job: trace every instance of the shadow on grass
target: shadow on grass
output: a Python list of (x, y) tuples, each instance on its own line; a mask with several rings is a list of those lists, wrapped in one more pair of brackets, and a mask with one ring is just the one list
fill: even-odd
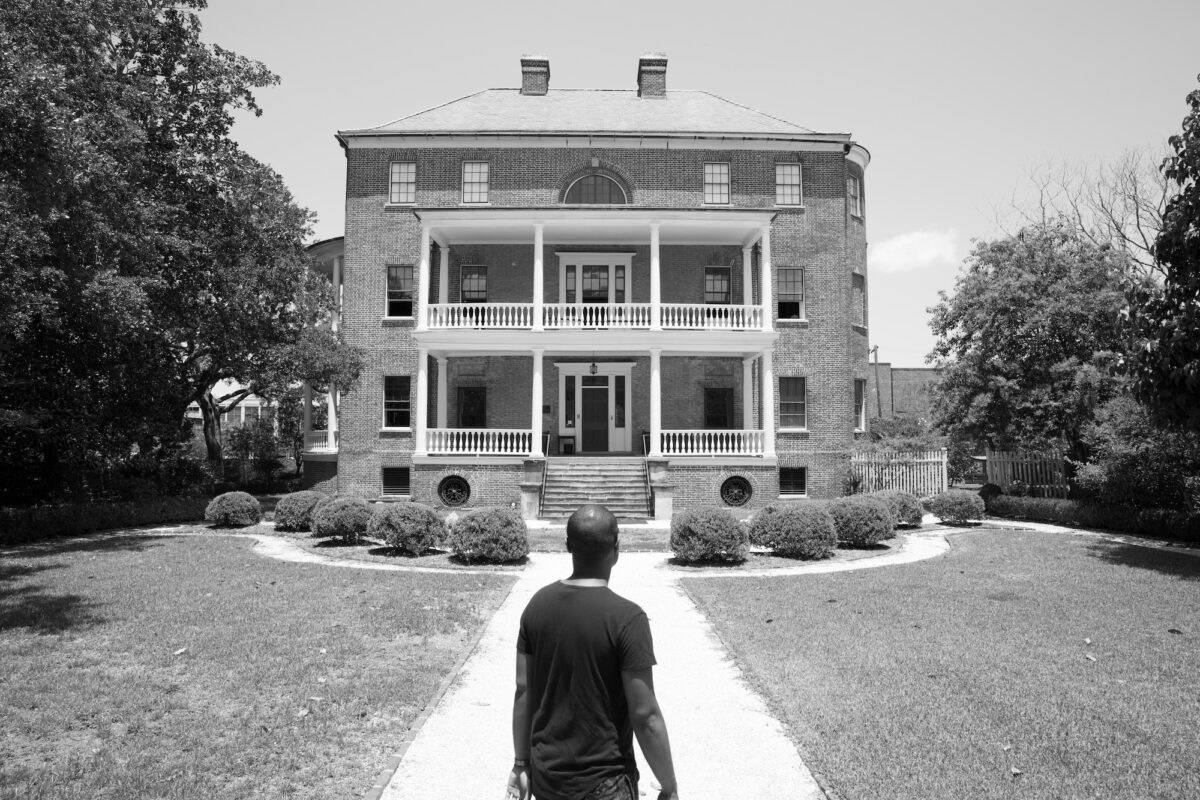
[(40, 565), (20, 564), (0, 564), (0, 631), (24, 628), (40, 634), (56, 634), (75, 629), (91, 627), (102, 623), (106, 620), (96, 612), (97, 604), (85, 597), (73, 594), (52, 594), (46, 591), (46, 587), (22, 580), (52, 569), (62, 569), (67, 565), (49, 563)]
[(165, 541), (174, 538), (168, 535), (143, 534), (123, 532), (90, 534), (81, 538), (68, 540), (60, 539), (50, 539), (18, 545), (0, 551), (24, 557), (52, 556), (62, 554), (131, 551), (142, 551), (160, 546)]
[(1089, 554), (1105, 562), (1116, 565), (1150, 570), (1177, 577), (1183, 580), (1200, 581), (1200, 557), (1186, 553), (1165, 549), (1145, 547), (1131, 544), (1098, 543), (1089, 545)]
[(381, 546), (369, 549), (367, 553), (374, 556), (379, 556), (391, 558), (395, 558), (399, 560), (413, 560), (426, 557), (448, 555), (449, 551), (434, 549), (429, 549), (418, 555), (414, 555), (401, 549), (387, 546)]

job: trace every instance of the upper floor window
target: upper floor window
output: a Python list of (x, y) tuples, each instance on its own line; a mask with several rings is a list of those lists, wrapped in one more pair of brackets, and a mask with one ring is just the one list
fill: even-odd
[(856, 273), (852, 275), (852, 307), (851, 311), (853, 324), (865, 327), (867, 324), (867, 310), (865, 276)]
[(472, 266), (463, 265), (462, 269), (460, 294), (462, 303), (487, 303), (487, 267), (478, 265)]
[(778, 271), (779, 294), (778, 299), (778, 320), (802, 320), (806, 318), (804, 287), (804, 268), (788, 267), (780, 267)]
[(850, 214), (859, 217), (863, 217), (863, 208), (861, 180), (856, 176), (851, 176), (847, 178), (847, 203)]
[(482, 161), (463, 161), (462, 198), (462, 203), (487, 203), (489, 190), (489, 163)]
[(413, 317), (413, 265), (387, 265), (386, 316), (391, 317)]
[(389, 192), (389, 203), (397, 204), (414, 203), (416, 199), (416, 164), (412, 162), (391, 162), (390, 167)]
[(779, 377), (780, 426), (784, 428), (807, 429), (807, 408), (806, 377)]
[(410, 427), (410, 376), (384, 376), (384, 413), (383, 428), (405, 428)]
[(854, 382), (854, 427), (856, 431), (864, 431), (866, 428), (866, 380), (856, 379)]
[(784, 205), (799, 206), (803, 205), (802, 174), (800, 164), (776, 164), (776, 205)]
[(713, 163), (709, 162), (704, 164), (704, 204), (728, 204), (730, 200), (730, 175), (728, 163)]
[(587, 175), (575, 181), (567, 191), (564, 202), (568, 204), (627, 204), (628, 200), (622, 187), (615, 181), (603, 175)]
[(731, 271), (729, 267), (706, 267), (704, 275), (704, 303), (709, 304), (729, 304), (731, 295)]

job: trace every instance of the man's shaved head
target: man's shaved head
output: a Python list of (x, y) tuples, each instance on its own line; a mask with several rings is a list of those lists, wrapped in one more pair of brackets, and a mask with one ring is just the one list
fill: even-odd
[(593, 503), (581, 507), (572, 514), (566, 525), (568, 550), (583, 563), (590, 564), (598, 563), (615, 548), (618, 536), (618, 523), (616, 517), (605, 507)]

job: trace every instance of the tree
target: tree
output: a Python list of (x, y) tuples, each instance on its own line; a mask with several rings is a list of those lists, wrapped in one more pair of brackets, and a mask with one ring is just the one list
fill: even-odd
[(1167, 205), (1162, 228), (1153, 251), (1164, 273), (1162, 286), (1130, 281), (1128, 318), (1135, 344), (1127, 362), (1136, 395), (1149, 407), (1160, 422), (1200, 432), (1200, 88), (1187, 95), (1190, 110), (1183, 120), (1182, 133), (1168, 139), (1175, 154), (1163, 162), (1163, 174), (1180, 188)]
[(1118, 317), (1124, 301), (1120, 282), (1127, 269), (1126, 257), (1112, 248), (1094, 245), (1080, 237), (1068, 223), (1029, 226), (1006, 238), (976, 244), (957, 280), (952, 296), (941, 291), (939, 304), (930, 309), (930, 325), (938, 340), (929, 360), (942, 370), (941, 380), (931, 388), (934, 425), (954, 438), (975, 440), (995, 449), (1063, 447), (1072, 458), (1084, 460), (1087, 449), (1081, 433), (1096, 407), (1115, 392), (1118, 381), (1113, 372), (1123, 343)]

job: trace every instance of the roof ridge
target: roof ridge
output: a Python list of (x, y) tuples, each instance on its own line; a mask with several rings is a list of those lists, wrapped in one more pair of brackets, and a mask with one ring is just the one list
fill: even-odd
[(790, 121), (767, 113), (741, 103), (736, 102), (706, 90), (694, 90), (708, 95), (722, 101), (747, 110), (760, 115), (796, 128), (807, 133), (816, 133), (818, 132)]
[(397, 124), (398, 123), (467, 99), (491, 90), (487, 89), (482, 89), (424, 109), (381, 124), (363, 129), (364, 130), (374, 130)]

